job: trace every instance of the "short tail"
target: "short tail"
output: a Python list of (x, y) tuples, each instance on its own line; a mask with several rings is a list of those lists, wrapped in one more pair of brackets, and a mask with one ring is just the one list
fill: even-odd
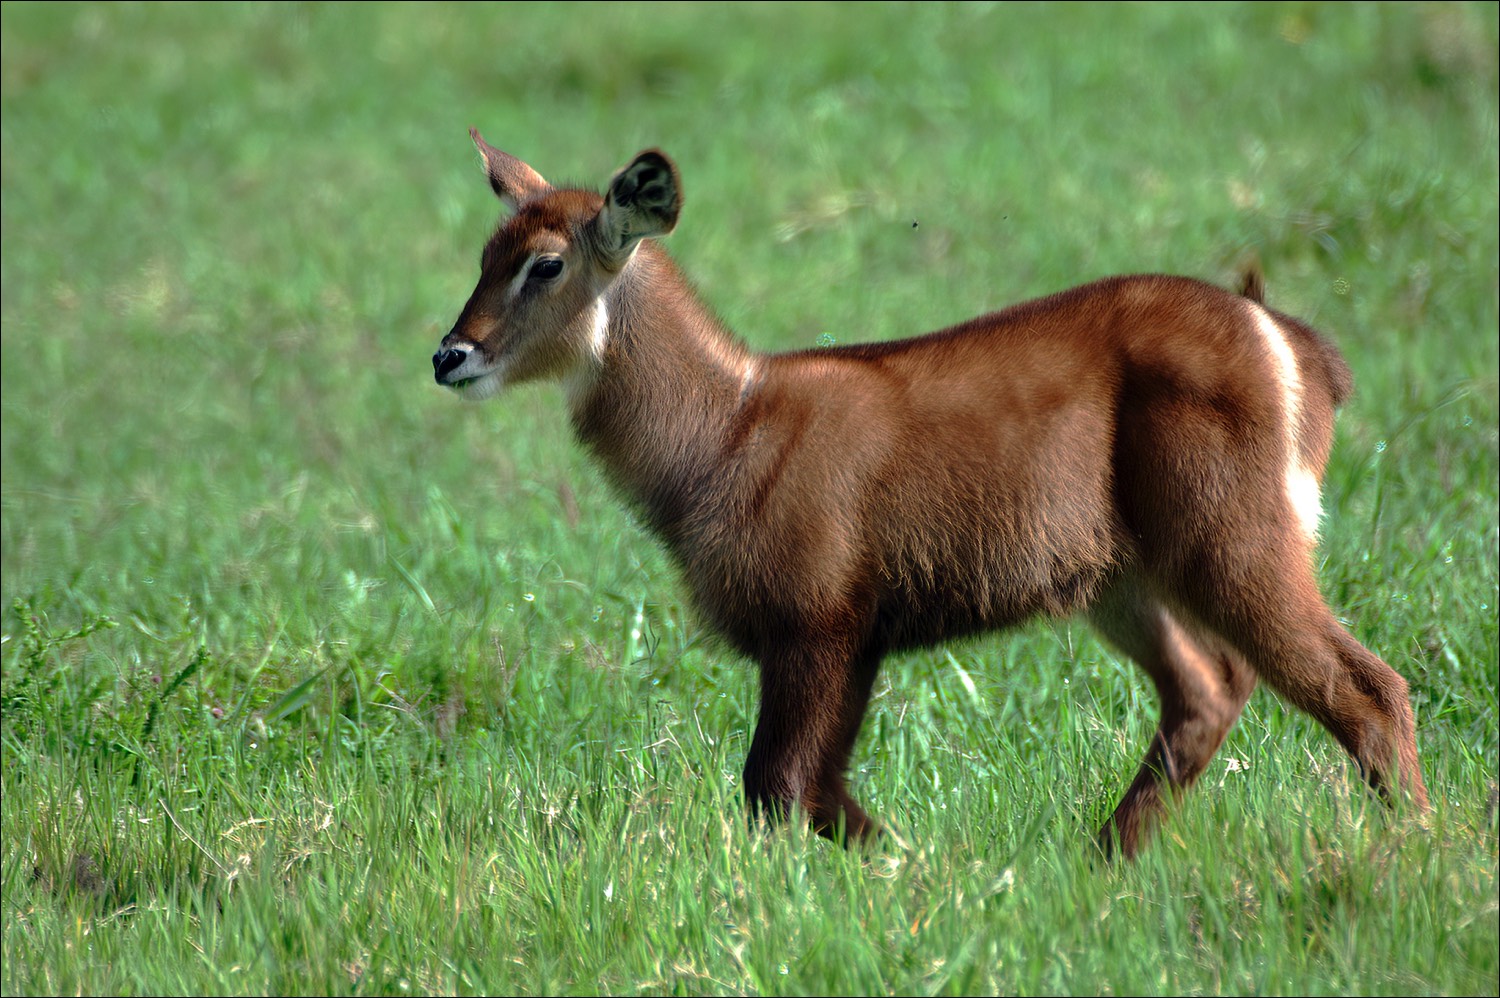
[(1263, 271), (1258, 257), (1252, 256), (1242, 269), (1240, 295), (1264, 306), (1265, 300), (1265, 280)]
[[(1300, 330), (1302, 335), (1306, 337), (1322, 367), (1331, 402), (1335, 408), (1342, 406), (1353, 393), (1353, 378), (1351, 370), (1337, 347), (1313, 330), (1299, 322), (1291, 321), (1289, 325)], [(1264, 307), (1266, 290), (1264, 273), (1258, 256), (1253, 255), (1242, 265), (1239, 295)], [(1287, 317), (1279, 316), (1280, 321), (1287, 324)]]

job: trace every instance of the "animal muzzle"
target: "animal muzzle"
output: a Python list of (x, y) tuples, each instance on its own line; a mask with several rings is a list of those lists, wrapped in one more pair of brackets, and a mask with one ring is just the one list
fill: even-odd
[(467, 345), (454, 347), (445, 347), (438, 350), (432, 357), (435, 381), (441, 385), (448, 385), (453, 384), (449, 377), (466, 363), (473, 348)]

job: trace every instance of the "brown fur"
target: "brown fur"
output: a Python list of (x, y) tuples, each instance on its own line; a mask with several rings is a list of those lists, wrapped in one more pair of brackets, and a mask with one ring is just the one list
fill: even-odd
[[(699, 302), (663, 250), (647, 238), (671, 231), (682, 202), (676, 168), (658, 152), (645, 153), (614, 178), (606, 196), (557, 188), (475, 135), (494, 188), (517, 212), (488, 243), (481, 282), (434, 361), (439, 383), (508, 385), (535, 377), (565, 378), (574, 430), (679, 565), (698, 608), (717, 631), (761, 668), (761, 714), (744, 770), (751, 807), (775, 817), (799, 806), (820, 830), (864, 837), (878, 827), (847, 793), (843, 776), (881, 659), (888, 653), (1047, 616), (1081, 613), (1155, 681), (1163, 720), (1134, 782), (1100, 836), (1104, 846), (1132, 855), (1161, 813), (1163, 788), (1180, 793), (1202, 774), (1260, 677), (1327, 726), (1382, 793), (1398, 787), (1426, 807), (1405, 681), (1340, 627), (1317, 591), (1308, 537), (1288, 500), (1285, 391), (1247, 298), (1192, 279), (1162, 276), (1111, 277), (908, 340), (769, 355), (746, 351)], [(1292, 434), (1301, 464), (1320, 478), (1332, 441), (1333, 411), (1351, 391), (1350, 373), (1334, 347), (1296, 319), (1265, 311), (1289, 346), (1302, 387)], [(518, 269), (539, 252), (557, 254), (565, 276), (519, 282)], [(609, 316), (600, 354), (589, 329), (602, 313)], [(1259, 303), (1265, 291), (1257, 269), (1243, 293)]]

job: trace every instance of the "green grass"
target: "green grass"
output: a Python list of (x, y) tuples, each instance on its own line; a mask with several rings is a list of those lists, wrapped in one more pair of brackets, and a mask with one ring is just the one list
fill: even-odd
[[(0, 686), (0, 989), (8, 993), (1494, 993), (1500, 986), (1497, 898), (1497, 423), (1497, 18), (1495, 5), (955, 6), (61, 6), (6, 3), (0, 15), (3, 195), (3, 682)], [(1357, 375), (1325, 487), (1323, 587), (1353, 631), (1410, 679), (1435, 815), (1423, 824), (1373, 805), (1329, 736), (1264, 690), (1150, 852), (1131, 868), (1099, 864), (1086, 844), (1132, 773), (1156, 721), (1150, 684), (1076, 625), (1042, 626), (887, 661), (855, 760), (854, 792), (911, 844), (849, 854), (796, 830), (752, 832), (736, 788), (757, 692), (752, 668), (719, 650), (687, 607), (670, 567), (569, 441), (559, 391), (527, 388), (483, 407), (463, 407), (432, 385), (428, 358), (472, 287), (480, 245), (499, 215), (464, 131), (472, 124), (555, 180), (598, 184), (643, 146), (661, 145), (682, 167), (688, 206), (669, 246), (716, 310), (758, 348), (903, 336), (1110, 273), (1152, 270), (1227, 281), (1248, 252), (1264, 261), (1273, 305), (1311, 321), (1340, 343)]]

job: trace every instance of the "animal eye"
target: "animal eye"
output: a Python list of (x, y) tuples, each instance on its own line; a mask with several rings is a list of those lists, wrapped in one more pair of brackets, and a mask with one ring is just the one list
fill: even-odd
[(564, 267), (562, 259), (557, 257), (545, 257), (535, 262), (529, 272), (528, 278), (534, 280), (545, 281), (554, 279), (560, 275)]

